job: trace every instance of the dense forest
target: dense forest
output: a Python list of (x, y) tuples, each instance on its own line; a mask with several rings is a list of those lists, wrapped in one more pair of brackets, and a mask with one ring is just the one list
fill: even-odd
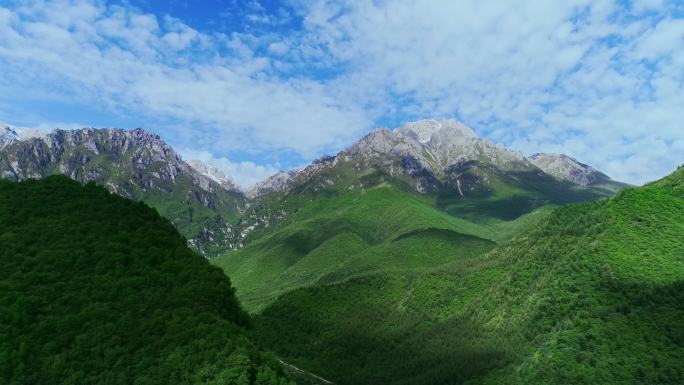
[(273, 355), (260, 351), (248, 338), (251, 321), (239, 305), (230, 282), (223, 272), (186, 247), (186, 242), (169, 222), (143, 203), (129, 201), (92, 184), (82, 185), (62, 176), (52, 176), (40, 181), (0, 182), (0, 383), (10, 385), (41, 384), (248, 384), (273, 385), (292, 384)]

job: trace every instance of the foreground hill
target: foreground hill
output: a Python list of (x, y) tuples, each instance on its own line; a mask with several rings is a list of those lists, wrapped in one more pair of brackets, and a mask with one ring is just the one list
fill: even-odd
[(452, 263), (427, 271), (381, 271), (327, 284), (323, 282), (282, 295), (256, 317), (257, 336), (287, 361), (340, 384), (675, 384), (684, 383), (684, 334), (681, 327), (684, 314), (684, 168), (668, 177), (643, 187), (623, 191), (611, 199), (560, 208), (512, 240), (486, 254), (469, 258), (453, 258)]
[(18, 182), (0, 181), (0, 384), (289, 384), (274, 357), (260, 352), (247, 337), (248, 316), (239, 306), (230, 283), (220, 270), (209, 265), (206, 260), (187, 248), (186, 243), (169, 222), (143, 203), (132, 202), (91, 184), (84, 186), (63, 176), (53, 176), (40, 180)]

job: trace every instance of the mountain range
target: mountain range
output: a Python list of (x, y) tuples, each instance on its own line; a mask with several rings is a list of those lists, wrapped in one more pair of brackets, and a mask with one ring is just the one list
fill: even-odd
[[(625, 186), (590, 167), (563, 155), (539, 154), (526, 158), (521, 154), (477, 137), (471, 129), (456, 121), (427, 120), (408, 124), (393, 131), (378, 129), (335, 156), (324, 156), (303, 169), (281, 172), (244, 191), (226, 174), (197, 160), (186, 161), (157, 135), (141, 130), (102, 129), (56, 130), (46, 133), (3, 125), (0, 129), (0, 174), (4, 179), (19, 180), (62, 174), (83, 183), (93, 181), (122, 196), (148, 203), (171, 221), (188, 240), (190, 246), (207, 256), (241, 248), (266, 228), (282, 221), (289, 213), (287, 208), (274, 206), (273, 201), (292, 193), (361, 189), (384, 180), (401, 181), (404, 190), (435, 196), (446, 210), (460, 210), (462, 216), (479, 216), (484, 209), (509, 220), (548, 203), (564, 203), (606, 197)], [(516, 201), (516, 210), (498, 212), (495, 206), (507, 201)]]

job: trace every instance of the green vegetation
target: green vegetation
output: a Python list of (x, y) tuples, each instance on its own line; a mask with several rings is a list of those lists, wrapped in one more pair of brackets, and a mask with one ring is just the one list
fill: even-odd
[(292, 384), (274, 356), (260, 351), (248, 338), (249, 317), (239, 306), (230, 283), (223, 273), (186, 247), (186, 243), (169, 222), (143, 203), (128, 201), (92, 184), (84, 186), (65, 177), (54, 176), (38, 181), (14, 182), (0, 181), (0, 383), (9, 384)]
[(357, 190), (337, 195), (315, 197), (296, 212), (290, 223), (259, 239), (243, 249), (214, 259), (214, 263), (223, 268), (239, 289), (241, 302), (251, 311), (257, 311), (287, 291), (319, 282), (328, 283), (375, 271), (392, 271), (432, 269), (460, 258), (471, 258), (494, 248), (494, 230), (490, 227), (479, 225), (451, 216), (434, 207), (422, 196), (405, 192), (389, 184), (381, 184), (373, 188)]
[[(684, 380), (684, 258), (684, 170), (679, 170), (671, 176), (650, 185), (621, 192), (613, 199), (558, 208), (538, 221), (527, 216), (519, 225), (526, 230), (488, 253), (446, 258), (423, 270), (410, 263), (398, 269), (362, 269), (366, 273), (346, 275), (346, 279), (322, 279), (281, 295), (255, 318), (255, 336), (290, 363), (341, 384), (681, 384)], [(393, 238), (395, 242), (411, 239), (422, 231)], [(438, 233), (457, 230), (444, 227)], [(389, 247), (387, 242), (372, 248)]]
[(491, 220), (508, 221), (513, 220), (538, 208), (548, 204), (560, 205), (594, 200), (611, 196), (616, 192), (607, 188), (611, 186), (616, 190), (619, 183), (598, 187), (582, 186), (557, 179), (536, 169), (512, 171), (502, 169), (494, 165), (476, 161), (471, 161), (463, 164), (452, 166), (448, 171), (450, 181), (459, 180), (460, 188), (465, 191), (463, 195), (455, 193), (459, 187), (453, 181), (439, 191), (436, 201), (437, 206), (452, 214), (478, 223)]

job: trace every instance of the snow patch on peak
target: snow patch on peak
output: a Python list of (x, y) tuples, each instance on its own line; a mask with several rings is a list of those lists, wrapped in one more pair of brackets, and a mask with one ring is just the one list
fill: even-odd
[(19, 140), (19, 136), (17, 132), (10, 126), (0, 122), (0, 148), (3, 148), (14, 141)]
[(239, 190), (237, 186), (230, 176), (226, 175), (223, 171), (213, 166), (207, 164), (197, 159), (194, 159), (187, 162), (191, 167), (204, 176), (210, 179), (219, 184), (228, 190), (232, 190), (236, 191)]
[(0, 146), (5, 146), (11, 143), (11, 142), (24, 140), (32, 138), (41, 138), (47, 135), (46, 131), (42, 129), (36, 128), (19, 127), (15, 126), (2, 122), (0, 122)]

